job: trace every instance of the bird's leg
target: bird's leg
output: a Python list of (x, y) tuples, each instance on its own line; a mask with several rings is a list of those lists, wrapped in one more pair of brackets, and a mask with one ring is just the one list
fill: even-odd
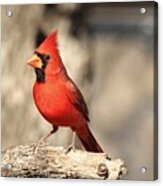
[(40, 143), (44, 142), (45, 143), (49, 137), (57, 131), (58, 127), (54, 125), (53, 124), (53, 129), (49, 132), (51, 133), (49, 133), (45, 136), (41, 137), (38, 141), (38, 143)]
[(39, 145), (43, 143), (46, 143), (46, 140), (53, 134), (57, 131), (58, 127), (54, 125), (53, 126), (53, 130), (51, 130), (49, 134), (45, 136), (40, 138), (36, 143), (37, 144), (34, 144), (33, 154), (34, 153), (36, 153)]
[(70, 145), (66, 148), (66, 152), (64, 153), (68, 153), (72, 150), (73, 151), (75, 151), (75, 139), (76, 135), (75, 131), (72, 131), (72, 140)]

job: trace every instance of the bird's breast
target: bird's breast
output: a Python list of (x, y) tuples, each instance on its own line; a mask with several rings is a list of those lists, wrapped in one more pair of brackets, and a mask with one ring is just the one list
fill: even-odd
[(74, 108), (74, 107), (69, 100), (66, 93), (66, 90), (62, 83), (53, 84), (39, 83), (35, 83), (33, 90), (33, 95), (35, 103), (38, 109), (45, 119), (51, 123), (56, 124), (62, 126), (70, 125), (71, 123), (73, 126), (73, 122), (78, 116), (79, 118), (79, 114)]

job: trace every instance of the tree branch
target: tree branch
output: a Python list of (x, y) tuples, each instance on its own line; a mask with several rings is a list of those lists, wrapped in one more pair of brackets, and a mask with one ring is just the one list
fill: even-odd
[(76, 178), (85, 179), (120, 179), (122, 175), (126, 175), (127, 171), (123, 161), (120, 159), (111, 160), (106, 154), (102, 153), (92, 153), (85, 151), (77, 150), (68, 152), (62, 147), (57, 147), (51, 146), (45, 143), (35, 143), (27, 145), (23, 145), (10, 148), (2, 152), (1, 171), (1, 175), (4, 177), (34, 177), (57, 178), (69, 178), (78, 179)]

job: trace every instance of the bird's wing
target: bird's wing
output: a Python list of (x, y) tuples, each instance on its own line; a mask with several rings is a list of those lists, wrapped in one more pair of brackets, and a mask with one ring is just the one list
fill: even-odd
[(68, 95), (69, 98), (71, 102), (75, 107), (75, 108), (81, 112), (87, 121), (91, 121), (89, 119), (89, 115), (87, 106), (83, 97), (80, 91), (77, 87), (73, 82), (71, 79), (67, 82), (67, 88), (70, 90), (66, 92), (71, 92)]

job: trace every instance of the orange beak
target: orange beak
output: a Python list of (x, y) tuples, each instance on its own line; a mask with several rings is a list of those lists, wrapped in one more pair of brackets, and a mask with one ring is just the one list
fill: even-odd
[(27, 61), (27, 64), (34, 68), (40, 68), (41, 70), (42, 66), (42, 63), (40, 58), (35, 54)]

